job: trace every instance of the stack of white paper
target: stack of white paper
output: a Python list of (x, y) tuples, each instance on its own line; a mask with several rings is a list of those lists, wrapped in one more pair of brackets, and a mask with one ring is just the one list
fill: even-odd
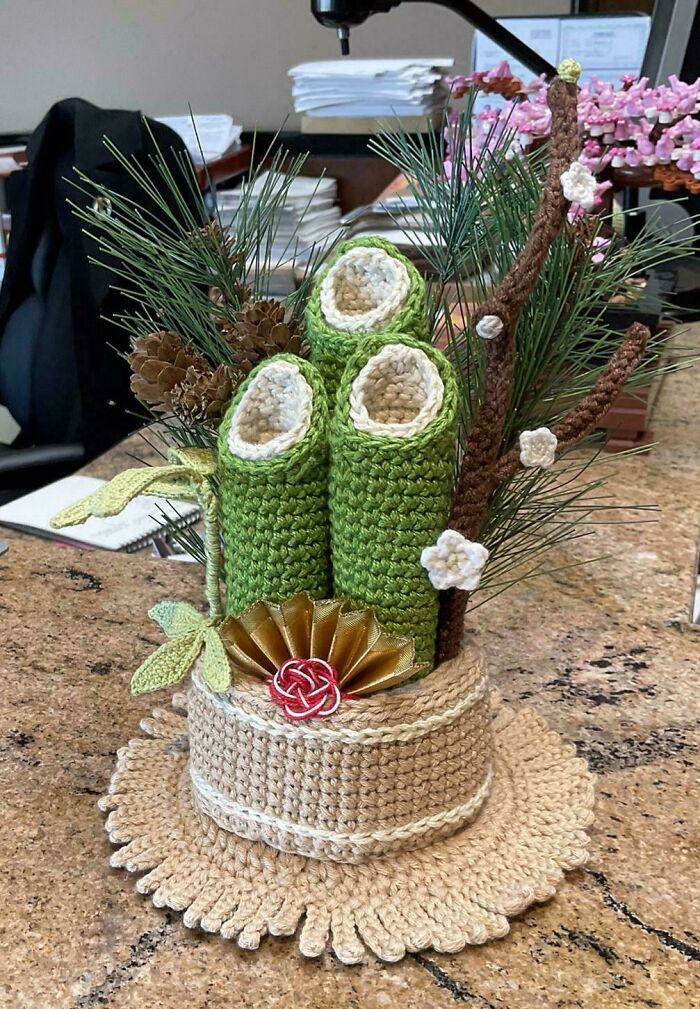
[(443, 108), (448, 92), (443, 83), (443, 73), (454, 66), (454, 60), (438, 58), (418, 58), (375, 60), (344, 59), (300, 64), (290, 69), (289, 74), (293, 81), (292, 91), (295, 111), (310, 117), (366, 117), (421, 116), (429, 115)]
[(423, 204), (404, 186), (399, 192), (381, 197), (373, 204), (352, 211), (341, 220), (348, 227), (346, 238), (379, 236), (397, 246), (416, 265), (420, 272), (428, 274), (434, 272), (430, 261), (429, 250), (443, 243), (442, 237), (436, 233), (430, 215), (424, 215)]
[[(272, 247), (264, 250), (273, 263), (286, 264), (305, 262), (318, 248), (334, 238), (340, 227), (340, 209), (336, 204), (337, 184), (335, 178), (325, 177), (320, 179), (298, 176), (289, 184), (284, 203), (280, 207), (271, 228)], [(217, 204), (224, 224), (230, 223), (232, 230), (236, 230), (236, 217), (240, 211), (243, 195), (247, 193), (247, 212), (250, 216), (261, 193), (272, 194), (283, 185), (284, 176), (279, 173), (266, 172), (259, 175), (247, 191), (245, 182), (239, 189), (231, 191), (218, 191)]]
[(223, 154), (240, 145), (242, 126), (234, 124), (231, 115), (194, 115), (167, 117), (157, 117), (158, 121), (170, 127), (182, 138), (195, 164), (207, 163), (219, 159)]

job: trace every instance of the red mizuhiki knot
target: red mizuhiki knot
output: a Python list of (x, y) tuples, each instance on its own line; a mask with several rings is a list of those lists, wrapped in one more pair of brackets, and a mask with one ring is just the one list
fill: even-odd
[(271, 698), (282, 707), (287, 717), (293, 720), (303, 720), (316, 716), (324, 717), (333, 714), (338, 708), (343, 695), (339, 686), (337, 672), (331, 664), (324, 660), (315, 658), (305, 659), (294, 659), (286, 660), (273, 676), (268, 685)]

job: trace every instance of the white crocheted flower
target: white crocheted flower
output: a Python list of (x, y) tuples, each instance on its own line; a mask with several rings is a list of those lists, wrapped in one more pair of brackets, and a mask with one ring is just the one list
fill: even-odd
[(454, 529), (446, 529), (439, 537), (435, 545), (424, 549), (421, 554), (421, 564), (427, 571), (431, 583), (438, 591), (455, 587), (467, 591), (473, 591), (478, 587), (482, 572), (488, 560), (489, 552), (482, 544), (470, 541)]
[(578, 203), (585, 211), (591, 211), (594, 207), (597, 185), (597, 180), (591, 171), (579, 161), (575, 161), (570, 166), (560, 177), (563, 193), (566, 199), (573, 203)]
[(542, 427), (535, 430), (522, 432), (519, 437), (520, 453), (520, 460), (523, 466), (530, 468), (550, 468), (555, 460), (557, 444), (557, 438), (547, 427)]
[(476, 325), (476, 332), (479, 337), (486, 340), (491, 340), (497, 337), (503, 331), (504, 325), (501, 319), (496, 315), (486, 315)]

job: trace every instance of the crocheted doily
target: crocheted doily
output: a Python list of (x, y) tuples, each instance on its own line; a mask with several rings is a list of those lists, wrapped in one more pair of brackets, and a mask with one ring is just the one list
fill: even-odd
[(494, 787), (477, 820), (459, 832), (426, 848), (352, 864), (334, 863), (281, 852), (222, 830), (193, 806), (188, 769), (187, 722), (179, 713), (156, 710), (141, 725), (150, 738), (136, 738), (120, 751), (108, 795), (98, 803), (109, 815), (105, 826), (112, 842), (123, 846), (112, 854), (111, 865), (142, 874), (136, 885), (138, 892), (150, 894), (154, 904), (184, 912), (184, 924), (235, 939), (243, 949), (256, 949), (264, 935), (298, 935), (299, 948), (305, 956), (317, 956), (330, 947), (342, 963), (359, 963), (369, 951), (385, 961), (398, 961), (406, 952), (429, 948), (450, 953), (507, 934), (510, 918), (533, 903), (551, 898), (565, 871), (584, 864), (588, 840), (585, 829), (593, 819), (593, 778), (583, 761), (530, 708), (515, 712), (499, 702), (494, 720), (496, 758)]

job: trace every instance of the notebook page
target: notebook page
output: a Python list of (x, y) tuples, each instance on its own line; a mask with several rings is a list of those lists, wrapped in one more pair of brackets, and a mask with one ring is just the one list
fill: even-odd
[(0, 524), (31, 533), (73, 541), (109, 550), (118, 550), (155, 534), (163, 525), (160, 507), (176, 522), (179, 517), (193, 520), (198, 513), (197, 506), (185, 501), (172, 501), (172, 507), (168, 506), (165, 499), (148, 496), (139, 497), (130, 502), (120, 514), (106, 518), (91, 517), (81, 525), (54, 530), (50, 525), (51, 518), (61, 510), (85, 497), (104, 484), (103, 480), (81, 475), (67, 477), (0, 507)]

